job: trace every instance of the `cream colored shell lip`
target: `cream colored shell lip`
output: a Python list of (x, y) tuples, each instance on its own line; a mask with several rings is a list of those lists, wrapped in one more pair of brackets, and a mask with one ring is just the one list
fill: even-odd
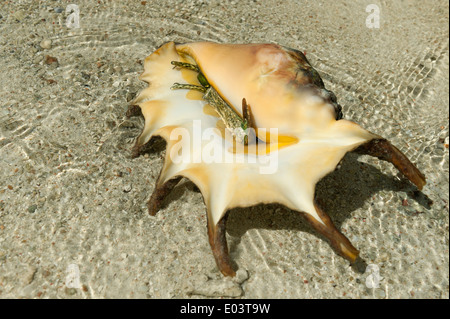
[[(315, 198), (315, 188), (318, 181), (334, 170), (348, 151), (371, 155), (392, 163), (401, 173), (420, 189), (425, 185), (425, 177), (397, 148), (379, 135), (369, 132), (353, 122), (342, 118), (341, 109), (333, 93), (326, 89), (319, 75), (300, 51), (273, 44), (220, 44), (209, 42), (178, 44), (170, 42), (163, 45), (145, 59), (143, 75), (139, 78), (149, 84), (130, 105), (128, 116), (142, 114), (145, 119), (145, 124), (133, 150), (133, 156), (139, 156), (156, 135), (166, 140), (166, 155), (163, 167), (148, 203), (149, 213), (153, 215), (160, 210), (164, 199), (184, 176), (197, 185), (203, 196), (207, 211), (207, 220), (209, 241), (219, 270), (226, 276), (233, 276), (235, 272), (228, 252), (225, 231), (228, 210), (237, 207), (247, 207), (263, 203), (279, 203), (303, 214), (315, 229), (328, 239), (332, 247), (342, 256), (354, 263), (360, 253), (333, 224), (330, 218), (319, 206)], [(225, 136), (222, 121), (198, 92), (183, 90), (170, 90), (174, 83), (187, 83), (199, 86), (196, 71), (173, 68), (172, 61), (187, 62), (196, 65), (209, 83), (237, 114), (243, 116), (240, 106), (244, 99), (249, 103), (260, 146), (265, 147), (265, 151), (251, 152), (249, 147), (237, 152), (233, 140)], [(208, 161), (205, 157), (205, 148), (211, 147), (230, 157), (232, 161)], [(215, 133), (213, 140), (197, 140), (200, 133), (205, 133), (208, 129)], [(180, 150), (187, 150), (191, 157), (183, 161), (173, 160)], [(272, 173), (261, 173), (272, 160), (277, 164)], [(272, 134), (261, 133), (274, 127), (277, 132)], [(180, 129), (188, 134), (184, 135), (173, 134)]]

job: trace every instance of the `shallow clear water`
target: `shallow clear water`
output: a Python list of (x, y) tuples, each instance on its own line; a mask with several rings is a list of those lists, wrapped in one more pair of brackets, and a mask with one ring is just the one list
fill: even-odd
[[(380, 5), (380, 28), (368, 28), (366, 24), (368, 1), (322, 3), (294, 1), (282, 5), (272, 1), (78, 1), (80, 29), (66, 26), (68, 3), (53, 1), (1, 1), (0, 6), (0, 287), (0, 298), (22, 297), (35, 298), (148, 297), (152, 298), (226, 296), (230, 294), (247, 298), (448, 298), (448, 156), (449, 58), (448, 2), (412, 2)], [(334, 91), (346, 117), (387, 138), (404, 152), (426, 174), (428, 183), (421, 195), (401, 178), (393, 167), (372, 158), (348, 155), (339, 169), (320, 182), (317, 191), (333, 221), (359, 250), (366, 263), (353, 268), (343, 259), (295, 213), (281, 206), (270, 205), (232, 210), (227, 228), (231, 255), (238, 268), (248, 272), (248, 279), (239, 284), (232, 281), (229, 289), (223, 289), (225, 280), (218, 273), (207, 241), (205, 212), (201, 195), (189, 181), (183, 181), (174, 191), (166, 208), (155, 217), (147, 216), (145, 203), (162, 166), (162, 151), (131, 160), (130, 150), (144, 123), (139, 118), (126, 119), (127, 102), (145, 85), (138, 80), (144, 58), (166, 41), (186, 42), (199, 40), (240, 43), (247, 42), (275, 42), (302, 50), (321, 75), (328, 89)], [(367, 280), (374, 277), (374, 268), (379, 275), (376, 289)]]

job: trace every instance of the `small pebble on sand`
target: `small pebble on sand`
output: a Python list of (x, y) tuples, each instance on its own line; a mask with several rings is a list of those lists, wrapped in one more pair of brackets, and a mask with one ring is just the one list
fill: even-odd
[(40, 42), (40, 47), (43, 49), (50, 49), (52, 46), (52, 41), (48, 39), (45, 39)]

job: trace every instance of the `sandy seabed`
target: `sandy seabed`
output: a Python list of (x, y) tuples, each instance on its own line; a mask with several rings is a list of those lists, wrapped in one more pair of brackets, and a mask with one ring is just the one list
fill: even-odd
[[(447, 1), (394, 1), (384, 4), (377, 1), (336, 1), (330, 2), (280, 1), (0, 1), (0, 298), (198, 298), (221, 297), (254, 298), (449, 298), (449, 233), (448, 229), (449, 173), (448, 125), (449, 91), (449, 5)], [(145, 84), (138, 80), (144, 58), (166, 41), (186, 42), (203, 40), (229, 43), (274, 42), (303, 51), (343, 107), (344, 116), (389, 139), (415, 163), (427, 177), (428, 184), (420, 194), (391, 165), (368, 157), (347, 156), (338, 170), (319, 182), (317, 193), (334, 222), (359, 250), (364, 264), (354, 267), (334, 252), (326, 241), (311, 229), (299, 215), (280, 205), (266, 205), (232, 210), (227, 227), (231, 256), (239, 270), (236, 279), (223, 278), (217, 269), (207, 240), (205, 209), (201, 195), (190, 181), (184, 179), (170, 196), (165, 208), (154, 217), (148, 215), (145, 204), (162, 166), (164, 151), (158, 150), (132, 160), (130, 151), (143, 126), (142, 118), (125, 118), (128, 103)], [(379, 28), (368, 28), (366, 7), (374, 3), (379, 9)], [(79, 28), (66, 24), (68, 4), (76, 4), (79, 11)]]

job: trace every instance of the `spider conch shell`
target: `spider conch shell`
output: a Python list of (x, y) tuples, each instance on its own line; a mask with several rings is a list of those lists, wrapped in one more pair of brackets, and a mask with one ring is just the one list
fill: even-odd
[[(333, 93), (326, 90), (320, 77), (301, 52), (274, 44), (219, 44), (207, 42), (180, 44), (168, 42), (145, 59), (144, 72), (140, 78), (149, 84), (131, 104), (138, 105), (145, 119), (145, 125), (134, 149), (136, 155), (153, 136), (161, 136), (167, 143), (165, 162), (148, 205), (149, 211), (153, 216), (160, 208), (162, 201), (182, 177), (186, 177), (198, 186), (206, 203), (209, 240), (219, 269), (225, 275), (234, 275), (225, 238), (226, 212), (235, 207), (247, 207), (262, 203), (279, 203), (304, 214), (313, 227), (326, 237), (338, 253), (352, 262), (357, 258), (358, 252), (344, 235), (336, 229), (328, 216), (319, 208), (314, 197), (317, 182), (335, 169), (346, 153), (352, 151), (372, 155), (391, 162), (420, 189), (425, 185), (425, 178), (415, 166), (396, 148), (383, 138), (362, 128), (355, 123), (341, 118), (340, 108)], [(222, 119), (200, 93), (194, 90), (171, 90), (174, 83), (201, 85), (194, 70), (182, 69), (173, 66), (172, 61), (196, 64), (209, 83), (236, 113), (244, 117), (241, 105), (248, 103), (258, 143), (241, 146), (229, 135)]]

